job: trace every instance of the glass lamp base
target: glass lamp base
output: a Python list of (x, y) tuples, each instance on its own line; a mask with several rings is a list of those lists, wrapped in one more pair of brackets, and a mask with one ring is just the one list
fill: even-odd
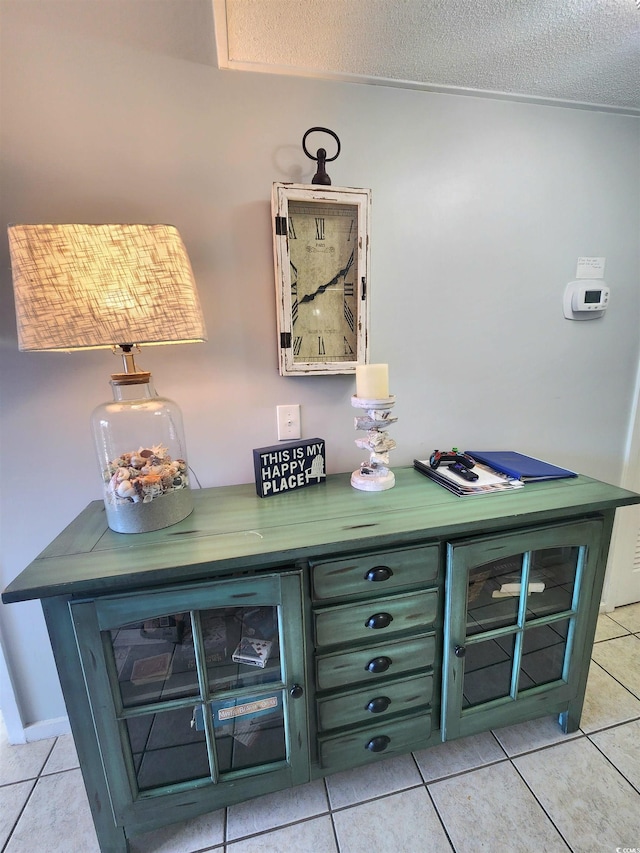
[(148, 503), (123, 503), (116, 505), (110, 505), (109, 501), (105, 499), (105, 507), (109, 527), (116, 532), (123, 533), (143, 533), (161, 529), (172, 525), (186, 518), (193, 511), (193, 501), (191, 491), (188, 487), (165, 494)]
[(105, 507), (109, 528), (120, 533), (143, 533), (161, 529), (181, 521), (191, 513), (193, 505), (180, 408), (174, 402), (155, 393), (149, 372), (140, 371), (133, 373), (113, 374), (111, 381), (115, 400), (97, 406), (92, 415), (93, 433), (103, 482)]

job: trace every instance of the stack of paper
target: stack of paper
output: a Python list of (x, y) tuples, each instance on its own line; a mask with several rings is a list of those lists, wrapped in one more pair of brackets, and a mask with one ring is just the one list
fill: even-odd
[(494, 470), (485, 464), (477, 463), (472, 470), (478, 475), (478, 479), (473, 481), (467, 481), (451, 470), (445, 465), (441, 465), (436, 469), (431, 468), (428, 460), (420, 460), (414, 459), (414, 468), (437, 482), (458, 496), (497, 493), (522, 488), (525, 483)]

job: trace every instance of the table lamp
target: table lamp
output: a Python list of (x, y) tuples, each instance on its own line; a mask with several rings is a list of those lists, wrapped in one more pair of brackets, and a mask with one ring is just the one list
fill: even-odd
[(12, 225), (8, 230), (20, 351), (63, 351), (108, 348), (123, 355), (123, 372), (111, 374), (113, 400), (97, 407), (92, 416), (94, 439), (104, 486), (104, 501), (109, 527), (120, 533), (137, 533), (161, 529), (184, 519), (193, 509), (180, 408), (172, 401), (155, 394), (150, 373), (137, 368), (133, 352), (142, 344), (164, 344), (206, 341), (206, 331), (188, 255), (179, 234), (173, 226), (124, 224), (90, 225), (81, 224), (43, 225)]

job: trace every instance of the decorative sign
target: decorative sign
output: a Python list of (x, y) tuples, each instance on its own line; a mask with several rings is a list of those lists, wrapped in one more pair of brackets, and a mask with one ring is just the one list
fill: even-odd
[(326, 478), (325, 451), (325, 441), (319, 437), (306, 440), (271, 446), (253, 450), (256, 489), (258, 496), (265, 497), (324, 482)]

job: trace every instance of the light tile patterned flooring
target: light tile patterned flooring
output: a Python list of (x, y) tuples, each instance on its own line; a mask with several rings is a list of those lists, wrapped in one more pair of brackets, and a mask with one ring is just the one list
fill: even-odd
[[(600, 616), (580, 731), (565, 737), (552, 717), (489, 732), (351, 771), (219, 811), (133, 840), (130, 853), (197, 853), (216, 850), (220, 853), (370, 853), (436, 853), (480, 851), (491, 853), (540, 853), (547, 850), (580, 853), (615, 853), (617, 848), (640, 850), (640, 603)], [(0, 847), (4, 853), (99, 853), (71, 737), (67, 736), (13, 747), (0, 738)]]

